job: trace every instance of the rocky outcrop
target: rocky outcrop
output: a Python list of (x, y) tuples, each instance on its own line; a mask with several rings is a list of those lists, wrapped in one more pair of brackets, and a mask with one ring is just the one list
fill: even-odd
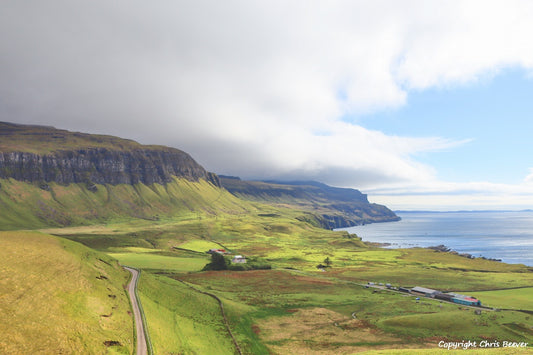
[(134, 184), (138, 183), (151, 184), (155, 183), (164, 184), (170, 182), (173, 176), (184, 178), (193, 181), (205, 179), (217, 186), (221, 186), (216, 175), (208, 172), (191, 158), (188, 154), (176, 149), (169, 148), (159, 149), (137, 149), (129, 151), (114, 150), (106, 148), (84, 148), (75, 150), (60, 150), (46, 154), (39, 154), (27, 152), (0, 152), (0, 178), (12, 178), (20, 181), (35, 182), (56, 182), (61, 184), (80, 183), (107, 184)]

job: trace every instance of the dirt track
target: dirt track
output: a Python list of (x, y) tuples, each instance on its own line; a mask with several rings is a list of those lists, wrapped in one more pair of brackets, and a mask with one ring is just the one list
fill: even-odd
[(123, 268), (127, 270), (132, 274), (132, 278), (127, 288), (132, 306), (135, 320), (136, 332), (137, 339), (136, 350), (137, 348), (136, 355), (147, 355), (148, 353), (147, 345), (145, 337), (144, 327), (138, 303), (136, 296), (135, 290), (139, 273), (137, 270), (126, 267)]

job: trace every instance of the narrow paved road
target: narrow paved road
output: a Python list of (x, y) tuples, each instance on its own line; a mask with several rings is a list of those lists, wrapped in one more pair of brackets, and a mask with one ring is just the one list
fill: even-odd
[(148, 355), (147, 343), (146, 342), (143, 322), (139, 307), (138, 300), (137, 300), (135, 291), (137, 283), (139, 272), (133, 268), (123, 267), (127, 270), (132, 274), (132, 278), (127, 288), (132, 306), (135, 320), (136, 331), (137, 341), (136, 348), (137, 350), (136, 355)]

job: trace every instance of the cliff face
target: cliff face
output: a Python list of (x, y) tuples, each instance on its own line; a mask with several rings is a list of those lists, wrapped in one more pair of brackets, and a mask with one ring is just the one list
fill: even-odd
[(138, 183), (151, 184), (155, 183), (164, 184), (170, 182), (173, 176), (182, 177), (192, 181), (196, 181), (202, 178), (210, 180), (216, 184), (216, 177), (206, 171), (187, 154), (180, 151), (137, 150), (129, 152), (111, 150), (104, 148), (89, 148), (72, 151), (60, 151), (50, 154), (42, 155), (24, 152), (16, 152), (0, 153), (0, 178), (13, 178), (20, 181), (37, 182), (55, 182), (63, 184), (91, 182), (101, 184), (134, 184)]
[(61, 184), (80, 183), (107, 184), (130, 184), (143, 183), (149, 185), (155, 183), (164, 184), (170, 182), (174, 176), (194, 181), (205, 179), (220, 187), (217, 175), (208, 172), (186, 153), (177, 149), (159, 146), (144, 146), (135, 142), (114, 137), (93, 135), (70, 132), (49, 127), (37, 126), (26, 126), (0, 122), (0, 178), (12, 178), (16, 180), (30, 182), (56, 182)]

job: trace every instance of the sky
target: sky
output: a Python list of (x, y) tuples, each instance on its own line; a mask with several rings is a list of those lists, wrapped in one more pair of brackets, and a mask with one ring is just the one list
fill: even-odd
[(408, 0), (370, 1), (302, 1), (198, 0), (124, 1), (30, 0), (0, 2), (0, 121), (48, 125), (74, 131), (114, 135), (144, 143), (168, 145), (186, 151), (209, 171), (249, 179), (316, 180), (335, 186), (356, 188), (369, 195), (370, 201), (384, 204), (393, 209), (418, 210), (533, 209), (533, 70), (533, 1)]

